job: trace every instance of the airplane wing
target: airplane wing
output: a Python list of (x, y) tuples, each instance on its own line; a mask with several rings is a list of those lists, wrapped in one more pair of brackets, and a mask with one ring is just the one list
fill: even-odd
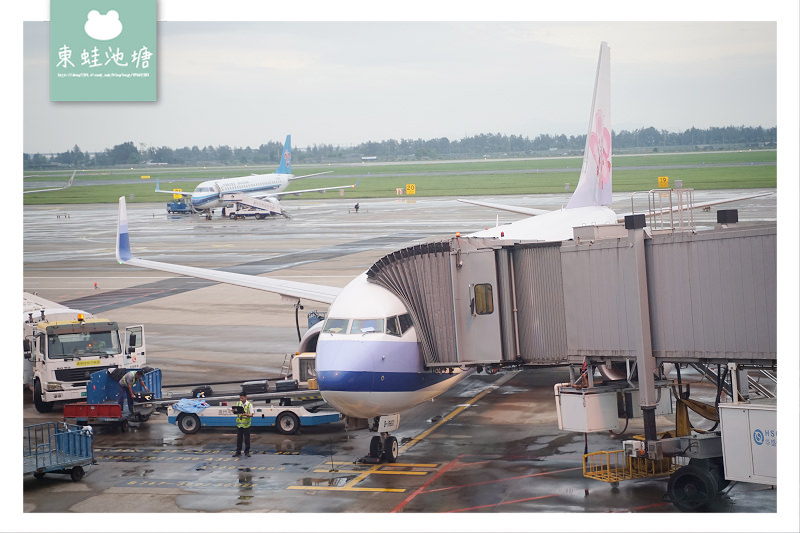
[(116, 256), (119, 263), (209, 280), (261, 290), (278, 294), (291, 299), (304, 299), (324, 303), (331, 303), (341, 290), (340, 288), (300, 282), (294, 282), (265, 277), (233, 273), (217, 270), (177, 265), (137, 258), (131, 252), (127, 218), (125, 197), (119, 197), (119, 214), (116, 244)]
[(305, 178), (326, 174), (333, 173), (333, 171), (325, 171), (323, 172), (315, 173), (299, 176), (293, 176), (289, 178), (289, 181), (292, 181)]
[[(776, 193), (774, 192), (767, 192), (765, 193), (760, 193), (748, 195), (726, 198), (700, 203), (693, 204), (693, 208), (696, 209), (711, 207), (717, 205), (750, 199), (766, 196)], [(680, 211), (684, 207), (680, 206), (675, 206), (671, 208), (667, 208), (657, 211), (656, 214), (661, 214)], [(624, 222), (625, 217), (633, 213), (628, 212), (628, 213), (618, 215), (617, 222)]]
[(157, 177), (156, 183), (157, 183), (156, 187), (155, 192), (162, 193), (166, 193), (176, 195), (180, 195), (185, 197), (190, 196), (192, 195), (192, 191), (182, 191), (164, 190), (160, 189), (159, 182), (158, 178)]
[(77, 170), (75, 170), (65, 186), (54, 188), (43, 189), (33, 190), (24, 190), (22, 194), (32, 193), (47, 192), (52, 191), (63, 190), (69, 188), (72, 184), (76, 174)]
[(357, 183), (355, 184), (320, 188), (288, 191), (284, 191), (280, 193), (266, 195), (269, 196), (277, 197), (279, 198), (284, 196), (295, 195), (312, 192), (323, 192), (329, 190), (343, 189), (350, 188), (354, 188), (359, 184)]
[(542, 215), (550, 212), (551, 211), (532, 208), (527, 208), (487, 202), (463, 199), (458, 199), (458, 201), (465, 203), (507, 211), (530, 216)]

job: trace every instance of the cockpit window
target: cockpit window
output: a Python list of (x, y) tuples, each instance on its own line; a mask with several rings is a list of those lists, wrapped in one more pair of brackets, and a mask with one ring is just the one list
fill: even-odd
[(351, 334), (364, 333), (383, 333), (384, 329), (384, 319), (353, 319), (350, 331)]
[(323, 333), (331, 333), (338, 334), (347, 333), (347, 328), (349, 319), (335, 318), (327, 318), (325, 324), (323, 328)]

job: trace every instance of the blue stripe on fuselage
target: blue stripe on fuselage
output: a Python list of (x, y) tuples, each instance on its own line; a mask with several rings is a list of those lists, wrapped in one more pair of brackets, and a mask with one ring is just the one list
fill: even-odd
[(364, 392), (393, 392), (416, 391), (426, 388), (453, 377), (453, 374), (443, 373), (421, 372), (359, 372), (337, 371), (318, 371), (318, 383), (320, 392), (331, 391)]

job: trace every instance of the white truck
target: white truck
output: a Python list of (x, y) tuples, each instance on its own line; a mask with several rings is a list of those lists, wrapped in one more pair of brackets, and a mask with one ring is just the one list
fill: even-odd
[(93, 372), (113, 367), (139, 368), (145, 365), (146, 357), (144, 330), (142, 325), (126, 327), (124, 339), (120, 339), (118, 323), (107, 319), (95, 317), (89, 313), (70, 308), (29, 293), (23, 293), (23, 351), (24, 359), (23, 384), (32, 391), (35, 408), (43, 414), (52, 410), (54, 403), (76, 401), (86, 398), (86, 387)]

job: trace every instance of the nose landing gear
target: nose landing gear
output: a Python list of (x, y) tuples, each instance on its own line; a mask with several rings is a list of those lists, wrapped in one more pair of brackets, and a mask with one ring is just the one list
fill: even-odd
[(376, 417), (370, 427), (370, 431), (380, 431), (380, 434), (372, 437), (370, 441), (369, 454), (358, 461), (364, 463), (375, 464), (383, 462), (390, 463), (395, 463), (399, 453), (399, 445), (396, 437), (390, 435), (388, 429), (397, 429), (399, 426), (399, 415), (386, 416)]

